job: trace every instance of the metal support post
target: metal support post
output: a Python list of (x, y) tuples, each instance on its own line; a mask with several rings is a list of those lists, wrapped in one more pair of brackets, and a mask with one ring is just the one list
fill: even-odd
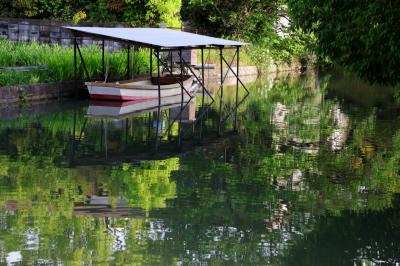
[(184, 97), (184, 93), (185, 87), (184, 89), (183, 74), (183, 64), (182, 53), (182, 49), (179, 50), (180, 66), (180, 73), (181, 91), (181, 104), (179, 121), (178, 128), (178, 147), (181, 143), (182, 127), (182, 119), (183, 107)]
[(133, 47), (132, 54), (132, 74), (131, 72), (132, 76), (131, 76), (133, 80), (134, 78), (135, 74), (134, 65), (135, 67), (135, 62), (136, 58), (135, 57), (136, 53), (136, 49), (134, 45)]
[(220, 47), (220, 85), (220, 93), (219, 97), (220, 102), (219, 107), (219, 118), (218, 131), (218, 135), (222, 134), (221, 133), (222, 121), (222, 113), (223, 95), (223, 85), (224, 81), (223, 72), (223, 47)]
[(205, 87), (205, 77), (204, 60), (204, 49), (202, 46), (201, 51), (201, 60), (202, 70), (201, 68), (202, 76), (202, 97), (201, 110), (200, 125), (199, 138), (201, 142), (202, 136), (203, 120), (202, 118), (204, 110), (205, 92), (206, 88)]
[(169, 72), (173, 72), (173, 53), (171, 50), (170, 55), (170, 69), (171, 71)]
[(90, 80), (90, 76), (87, 69), (86, 64), (85, 65), (84, 59), (82, 55), (81, 51), (77, 42), (75, 38), (75, 41), (76, 47), (80, 57), (82, 64), (84, 68), (85, 73), (88, 79)]
[(150, 77), (152, 77), (153, 72), (152, 74), (153, 68), (153, 61), (152, 63), (153, 59), (153, 51), (151, 47), (150, 49)]
[(161, 93), (160, 74), (160, 62), (159, 51), (158, 49), (154, 52), (156, 53), (157, 65), (157, 76), (158, 94), (158, 103), (157, 116), (156, 135), (156, 151), (158, 151), (159, 141), (159, 135), (158, 137), (159, 129), (160, 116), (161, 106)]
[(130, 77), (130, 46), (128, 43), (127, 50), (127, 74), (126, 76), (128, 81)]
[(105, 42), (106, 41), (102, 40), (102, 76), (104, 81), (106, 80), (105, 71)]
[(75, 84), (75, 86), (78, 78), (77, 77), (77, 47), (76, 49), (77, 44), (76, 37), (74, 37), (74, 76)]
[(237, 67), (236, 72), (237, 76), (236, 80), (236, 84), (235, 107), (234, 124), (234, 131), (238, 130), (237, 129), (237, 109), (238, 99), (239, 81), (239, 52), (240, 48), (238, 45), (236, 54), (237, 60)]

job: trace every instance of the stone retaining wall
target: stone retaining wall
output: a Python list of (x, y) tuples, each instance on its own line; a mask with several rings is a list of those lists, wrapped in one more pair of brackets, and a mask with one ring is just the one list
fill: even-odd
[[(47, 20), (31, 19), (10, 18), (4, 17), (0, 17), (0, 39), (8, 39), (12, 41), (27, 42), (32, 42), (34, 41), (45, 44), (57, 44), (66, 47), (73, 45), (73, 34), (68, 30), (61, 27), (64, 26), (70, 26), (70, 24)], [(105, 41), (105, 48), (109, 51), (114, 50), (118, 50), (126, 46), (124, 46), (117, 42), (109, 41)], [(85, 37), (83, 38), (76, 38), (81, 45), (101, 44), (99, 41), (89, 37)], [(96, 26), (93, 24), (88, 24), (90, 25), (83, 24), (82, 26)]]
[[(88, 94), (82, 81), (75, 82), (73, 81), (64, 81), (66, 82), (29, 85), (21, 85), (0, 87), (0, 104), (20, 102), (21, 101), (32, 101), (65, 97)], [(242, 66), (239, 70), (240, 78), (244, 84), (256, 82), (259, 72), (256, 66)], [(273, 65), (267, 69), (268, 73), (262, 72), (266, 74), (289, 72), (299, 72), (301, 69), (301, 63), (291, 63), (293, 64)], [(220, 83), (220, 70), (216, 67), (215, 69), (205, 70), (205, 83), (206, 87), (211, 88), (218, 87)], [(229, 72), (224, 83), (225, 86), (236, 85), (236, 78), (230, 71)], [(224, 67), (223, 71), (224, 75), (228, 69)], [(201, 71), (197, 70), (196, 73), (199, 77)], [(234, 66), (233, 69), (236, 73), (236, 69)]]
[(58, 98), (84, 94), (87, 91), (84, 89), (83, 82), (65, 81), (66, 82), (40, 84), (28, 85), (10, 86), (0, 87), (0, 104), (17, 102), (24, 101), (29, 101)]
[(262, 73), (270, 73), (289, 72), (293, 71), (300, 72), (305, 67), (300, 61), (296, 60), (293, 61), (289, 63), (283, 63), (271, 62), (267, 68), (265, 69), (260, 69), (259, 71)]

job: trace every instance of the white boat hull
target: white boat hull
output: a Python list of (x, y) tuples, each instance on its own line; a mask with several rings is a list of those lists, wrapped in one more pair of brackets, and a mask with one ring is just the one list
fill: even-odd
[(158, 99), (159, 95), (161, 98), (184, 94), (192, 93), (196, 86), (193, 82), (193, 77), (184, 81), (183, 85), (184, 85), (185, 90), (182, 89), (180, 84), (178, 83), (166, 85), (161, 85), (160, 92), (158, 89), (158, 85), (151, 84), (150, 80), (147, 79), (129, 82), (113, 83), (108, 83), (90, 82), (86, 83), (91, 99), (106, 100), (134, 101), (141, 100)]

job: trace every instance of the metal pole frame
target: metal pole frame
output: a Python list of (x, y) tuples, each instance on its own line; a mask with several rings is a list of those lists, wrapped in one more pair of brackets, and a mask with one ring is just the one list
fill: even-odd
[[(88, 72), (85, 62), (80, 49), (79, 46), (78, 42), (77, 42), (76, 38), (74, 38), (75, 44), (74, 49), (76, 45), (76, 47), (78, 52), (83, 66), (85, 71), (86, 77), (87, 75), (88, 80), (91, 80), (91, 78)], [(76, 51), (73, 52), (76, 53)]]
[[(237, 46), (236, 51), (230, 63), (226, 60), (222, 53), (221, 54), (220, 58), (221, 62), (221, 76), (222, 74), (222, 70), (223, 62), (228, 68), (226, 74), (225, 72), (225, 76), (221, 81), (221, 88), (219, 89), (223, 90), (223, 83), (229, 72), (233, 74), (236, 79), (236, 86), (235, 105), (221, 121), (222, 122), (226, 122), (232, 114), (235, 114), (234, 123), (234, 129), (236, 132), (237, 128), (237, 112), (238, 108), (244, 101), (248, 96), (249, 95), (249, 91), (242, 81), (241, 80), (239, 76), (239, 59), (240, 61), (239, 52), (240, 48), (241, 47)], [(239, 91), (240, 85), (243, 87), (246, 92), (246, 95), (239, 101), (238, 95)], [(236, 57), (237, 62), (237, 66), (236, 73), (232, 67), (232, 63)], [(221, 96), (221, 101), (223, 101)], [(221, 102), (220, 105), (221, 107)]]
[[(180, 72), (181, 90), (181, 103), (179, 115), (178, 133), (178, 137), (177, 144), (179, 147), (181, 144), (182, 126), (182, 116), (184, 108), (183, 106), (184, 98), (184, 89), (185, 91), (188, 95), (189, 94), (185, 88), (184, 88), (183, 81), (183, 66), (182, 49), (177, 53), (179, 53), (180, 65)], [(188, 102), (185, 106), (185, 108), (187, 107), (189, 102), (191, 101), (193, 97), (190, 94), (190, 98)]]
[[(173, 74), (172, 70), (163, 62), (159, 60), (157, 61), (159, 62), (163, 65), (164, 69), (167, 69), (177, 82), (178, 83), (180, 84), (181, 88), (181, 93), (182, 97), (181, 102), (182, 104), (184, 100), (183, 94), (184, 95), (183, 91), (184, 92), (190, 97), (188, 101), (187, 101), (183, 107), (181, 104), (181, 110), (172, 121), (166, 131), (169, 135), (173, 124), (176, 122), (181, 115), (182, 112), (190, 102), (193, 98), (194, 96), (189, 93), (184, 86), (182, 76), (179, 78), (174, 75)], [(178, 52), (181, 61), (184, 62), (183, 57), (182, 59), (181, 53)], [(183, 65), (181, 65), (181, 76), (183, 73)], [(158, 105), (161, 105), (161, 101), (160, 104)]]
[[(236, 72), (238, 77), (240, 76), (239, 73), (239, 55), (239, 47), (237, 47), (236, 53), (237, 65)], [(238, 100), (239, 81), (237, 78), (236, 80), (236, 92), (235, 103), (235, 107), (237, 106)], [(237, 131), (237, 107), (234, 112), (235, 112), (234, 121), (234, 131)]]
[[(205, 81), (204, 56), (204, 47), (202, 47), (201, 50), (201, 62), (202, 70), (201, 68), (202, 84), (202, 95), (201, 112), (201, 117), (205, 112), (204, 108), (205, 94)], [(200, 119), (200, 126), (199, 139), (201, 142), (202, 138), (203, 120), (204, 119)], [(196, 121), (197, 123), (197, 118)]]
[(105, 40), (102, 40), (102, 76), (104, 81), (106, 80), (105, 73)]
[(153, 72), (153, 50), (154, 49), (150, 48), (150, 72), (149, 70), (150, 74), (150, 76), (151, 78), (153, 74), (152, 70)]
[[(157, 61), (157, 76), (158, 94), (158, 101), (157, 116), (156, 135), (156, 153), (158, 150), (159, 142), (161, 137), (158, 136), (159, 130), (160, 113), (161, 109), (161, 93), (160, 74), (160, 65), (159, 50), (157, 49), (156, 48), (155, 53)], [(151, 61), (152, 59), (152, 54), (151, 56)]]
[[(211, 101), (210, 103), (207, 107), (206, 109), (202, 110), (202, 112), (198, 117), (196, 120), (195, 125), (197, 125), (198, 121), (202, 121), (203, 116), (207, 113), (208, 110), (215, 101), (215, 99), (210, 93), (207, 89), (204, 82), (205, 82), (204, 76), (201, 78), (198, 77), (195, 72), (187, 62), (182, 58), (183, 65), (187, 68), (188, 68), (200, 85), (202, 87), (203, 93), (205, 92), (210, 99), (211, 97)], [(204, 70), (204, 62), (202, 65), (202, 73)]]
[[(76, 43), (76, 39), (75, 34), (73, 40), (74, 38), (73, 58), (74, 64), (73, 68), (74, 76), (74, 88), (77, 89), (78, 85), (78, 81), (77, 64), (77, 58)], [(61, 85), (59, 92), (59, 100), (61, 100), (63, 96), (63, 90)]]
[(136, 48), (133, 44), (132, 53), (132, 69), (131, 78), (134, 79), (135, 75), (135, 71), (134, 67), (136, 63), (135, 64), (136, 58)]
[(219, 104), (219, 116), (218, 131), (218, 135), (222, 134), (221, 133), (222, 119), (222, 113), (223, 95), (223, 91), (224, 85), (223, 87), (224, 82), (223, 69), (223, 47), (220, 47), (220, 88), (218, 92), (217, 91), (217, 95), (219, 94), (220, 103)]
[[(199, 46), (181, 47), (167, 48), (163, 48), (159, 47), (159, 51), (162, 52), (178, 51), (182, 49), (182, 50), (186, 50), (201, 49), (202, 47), (207, 49), (218, 50), (220, 49), (221, 45), (214, 46), (212, 45), (199, 45)], [(224, 50), (229, 50), (231, 49), (235, 51), (237, 46), (223, 46)]]
[(127, 72), (126, 77), (128, 81), (130, 77), (130, 52), (131, 48), (129, 43), (127, 46)]
[(173, 51), (169, 52), (170, 58), (170, 69), (172, 73), (173, 71), (173, 52), (171, 52)]
[(78, 80), (77, 75), (77, 55), (76, 42), (77, 44), (76, 39), (76, 37), (74, 37), (74, 79), (76, 84), (77, 78)]

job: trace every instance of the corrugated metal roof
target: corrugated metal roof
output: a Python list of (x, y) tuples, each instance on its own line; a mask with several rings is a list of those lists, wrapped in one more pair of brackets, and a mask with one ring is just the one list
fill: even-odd
[(63, 27), (71, 30), (85, 34), (109, 38), (117, 40), (128, 41), (139, 45), (162, 48), (179, 48), (190, 47), (213, 46), (241, 46), (246, 45), (246, 43), (228, 40), (202, 35), (162, 28), (116, 28), (94, 27)]

